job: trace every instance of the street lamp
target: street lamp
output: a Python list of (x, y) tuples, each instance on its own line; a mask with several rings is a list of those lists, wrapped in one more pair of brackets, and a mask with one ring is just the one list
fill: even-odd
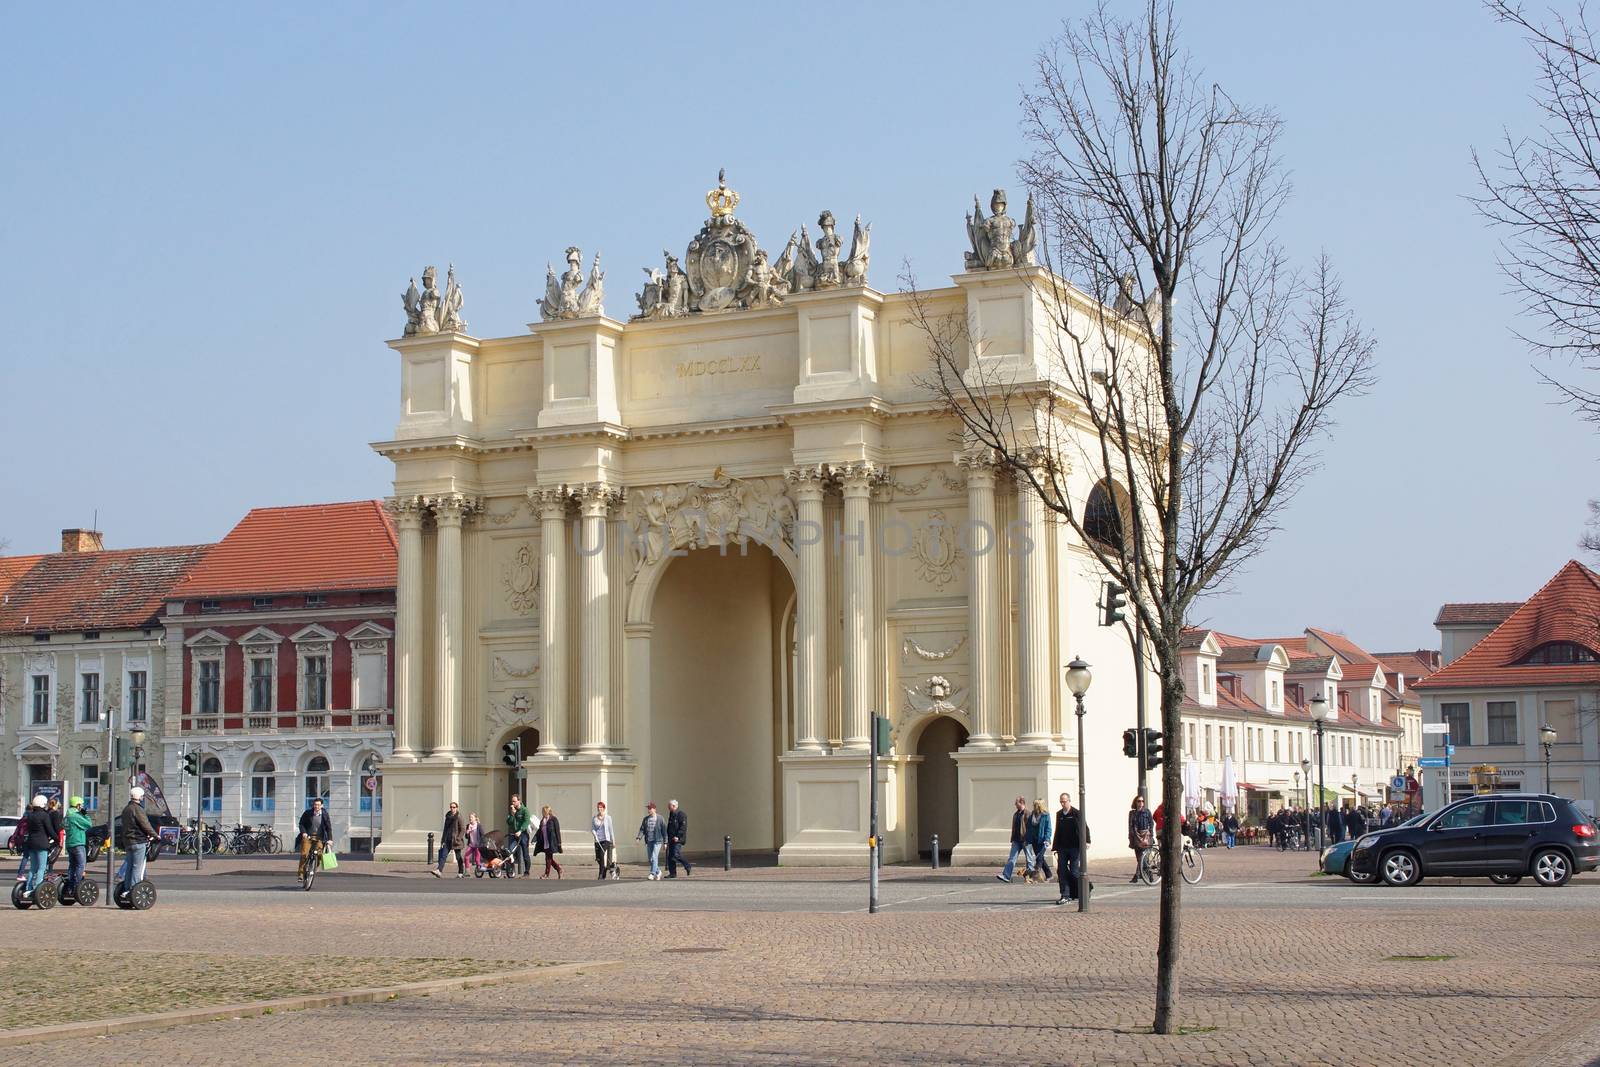
[(1337, 709), (1320, 693), (1310, 701), (1310, 714), (1316, 730), (1317, 740), (1317, 782), (1319, 789), (1319, 828), (1325, 835), (1326, 829), (1326, 819), (1320, 814), (1320, 805), (1325, 802), (1324, 741), (1325, 722), (1337, 717)]
[(1302, 815), (1302, 820), (1305, 830), (1303, 841), (1303, 847), (1309, 849), (1311, 840), (1310, 829), (1310, 817), (1309, 790), (1311, 782), (1311, 761), (1307, 758), (1302, 758), (1301, 767), (1304, 775), (1305, 791), (1304, 805)]
[(1088, 875), (1087, 844), (1086, 840), (1087, 830), (1085, 775), (1084, 696), (1092, 681), (1092, 674), (1088, 664), (1076, 656), (1066, 667), (1065, 681), (1075, 700), (1077, 724), (1078, 764), (1077, 769), (1079, 801), (1078, 882), (1078, 901), (1080, 913), (1087, 912), (1089, 908), (1090, 883)]
[(1558, 738), (1557, 731), (1547, 722), (1540, 727), (1539, 734), (1540, 742), (1543, 746), (1545, 758), (1545, 793), (1552, 793), (1551, 776), (1551, 751)]

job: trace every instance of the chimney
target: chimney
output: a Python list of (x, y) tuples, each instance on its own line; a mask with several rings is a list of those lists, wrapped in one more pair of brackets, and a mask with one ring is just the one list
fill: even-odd
[(61, 552), (66, 553), (79, 553), (96, 552), (104, 549), (102, 531), (79, 529), (62, 529), (61, 534)]

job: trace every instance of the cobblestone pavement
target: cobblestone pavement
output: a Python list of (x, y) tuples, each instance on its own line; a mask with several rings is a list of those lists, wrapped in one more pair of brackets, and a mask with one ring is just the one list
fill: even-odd
[[(1087, 915), (1042, 903), (1037, 889), (1001, 886), (984, 870), (948, 874), (948, 892), (971, 893), (985, 904), (928, 911), (892, 907), (878, 915), (815, 911), (648, 910), (607, 905), (602, 887), (535, 897), (214, 891), (173, 894), (148, 913), (60, 910), (0, 917), (0, 951), (53, 945), (69, 952), (177, 947), (243, 957), (277, 954), (312, 935), (326, 957), (447, 956), (511, 962), (623, 959), (622, 968), (528, 986), (492, 988), (373, 1006), (334, 1008), (0, 1051), (0, 1064), (427, 1063), (954, 1063), (1391, 1064), (1395, 1061), (1580, 1064), (1600, 1054), (1600, 996), (1593, 980), (1600, 916), (1594, 884), (1553, 891), (1495, 889), (1484, 883), (1393, 892), (1304, 877), (1307, 859), (1245, 855), (1208, 863), (1208, 885), (1190, 892), (1185, 913), (1182, 1020), (1198, 1030), (1181, 1037), (1149, 1036), (1156, 935), (1154, 892), (1113, 898)], [(752, 900), (786, 889), (786, 878), (762, 872), (743, 885)], [(668, 896), (701, 883), (619, 887)], [(107, 974), (109, 984), (138, 983), (137, 973), (120, 964)], [(1442, 956), (1452, 959), (1405, 961), (1392, 956)]]
[[(0, 1029), (37, 1026), (326, 992), (363, 986), (386, 986), (429, 979), (481, 974), (496, 969), (475, 958), (404, 958), (385, 956), (347, 956), (316, 958), (309, 967), (307, 955), (241, 955), (228, 953), (136, 952), (87, 952), (63, 954), (54, 950), (10, 950), (6, 954), (7, 979), (0, 985)], [(106, 974), (126, 975), (127, 981), (106, 983)]]

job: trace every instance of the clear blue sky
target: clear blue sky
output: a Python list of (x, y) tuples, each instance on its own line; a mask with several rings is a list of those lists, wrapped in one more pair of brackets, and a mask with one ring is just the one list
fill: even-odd
[[(339, 5), (319, 14), (225, 4), (125, 9), (26, 5), (10, 9), (0, 87), (9, 129), (0, 153), (0, 230), (10, 322), (0, 336), (0, 530), (13, 552), (52, 550), (59, 528), (100, 521), (112, 547), (217, 539), (251, 506), (383, 496), (391, 471), (366, 445), (392, 434), (399, 398), (395, 356), (381, 343), (401, 330), (400, 290), (427, 263), (455, 262), (475, 335), (512, 335), (534, 318), (545, 266), (570, 243), (605, 253), (613, 315), (627, 307), (640, 268), (691, 237), (719, 165), (745, 197), (740, 212), (769, 246), (823, 207), (873, 221), (874, 284), (891, 289), (902, 262), (935, 281), (960, 268), (962, 214), (974, 193), (1016, 183), (1019, 99), (1037, 44), (1082, 3), (988, 6), (923, 3), (636, 7), (624, 18), (590, 5)], [(1352, 406), (1284, 529), (1205, 621), (1260, 636), (1315, 625), (1346, 631), (1371, 649), (1436, 645), (1431, 619), (1443, 600), (1523, 598), (1575, 554), (1600, 442), (1537, 384), (1494, 262), (1495, 241), (1461, 197), (1474, 189), (1468, 150), (1533, 121), (1526, 45), (1469, 1), (1319, 5), (1182, 2), (1187, 42), (1214, 79), (1243, 101), (1272, 104), (1288, 124), (1283, 149), (1297, 188), (1279, 235), (1305, 258), (1326, 247), (1346, 279), (1350, 298), (1381, 341), (1378, 392)]]

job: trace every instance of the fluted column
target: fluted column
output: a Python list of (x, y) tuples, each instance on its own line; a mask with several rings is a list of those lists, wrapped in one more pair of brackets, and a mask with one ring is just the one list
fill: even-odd
[(1051, 677), (1048, 648), (1049, 604), (1046, 511), (1042, 500), (1031, 484), (1021, 475), (1015, 481), (1019, 515), (1026, 540), (1015, 545), (1020, 554), (1018, 572), (1019, 586), (1019, 743), (1049, 746), (1053, 740), (1051, 725)]
[(430, 755), (454, 759), (462, 754), (461, 661), (465, 645), (465, 613), (462, 574), (462, 528), (465, 518), (475, 508), (475, 501), (458, 493), (430, 499), (437, 531), (436, 562), (436, 612), (438, 620), (435, 665), (435, 745)]
[(824, 747), (821, 736), (826, 704), (826, 637), (824, 631), (826, 608), (826, 533), (823, 521), (823, 499), (827, 476), (826, 468), (819, 465), (791, 469), (785, 472), (797, 504), (795, 539), (799, 573), (796, 594), (796, 643), (797, 649), (794, 747), (801, 751), (821, 752)]
[(873, 655), (872, 561), (874, 546), (869, 513), (873, 486), (882, 476), (881, 469), (870, 463), (855, 463), (838, 468), (844, 503), (842, 528), (834, 538), (842, 572), (843, 640), (841, 654), (842, 692), (842, 746), (847, 749), (868, 749), (870, 742)]
[(394, 517), (398, 535), (398, 578), (396, 594), (396, 615), (394, 725), (395, 740), (393, 754), (396, 759), (415, 760), (421, 752), (422, 650), (422, 529), (424, 516), (419, 499), (414, 496), (390, 499), (386, 505)]
[(569, 711), (567, 671), (568, 658), (566, 590), (566, 553), (568, 494), (566, 486), (549, 486), (529, 490), (528, 497), (537, 510), (541, 521), (541, 566), (540, 665), (543, 708), (543, 724), (538, 752), (542, 756), (559, 756), (567, 742), (566, 730)]
[(588, 483), (574, 488), (579, 502), (581, 534), (578, 546), (582, 583), (580, 673), (580, 752), (587, 755), (601, 755), (608, 747), (607, 705), (611, 672), (611, 618), (606, 546), (608, 512), (619, 496), (616, 489), (604, 483)]
[(968, 502), (968, 531), (963, 540), (969, 556), (968, 623), (971, 657), (970, 713), (974, 729), (967, 742), (970, 746), (980, 748), (999, 747), (997, 713), (998, 667), (995, 654), (997, 648), (994, 599), (998, 583), (999, 550), (994, 497), (995, 474), (992, 457), (986, 451), (960, 454), (956, 461), (966, 471)]

